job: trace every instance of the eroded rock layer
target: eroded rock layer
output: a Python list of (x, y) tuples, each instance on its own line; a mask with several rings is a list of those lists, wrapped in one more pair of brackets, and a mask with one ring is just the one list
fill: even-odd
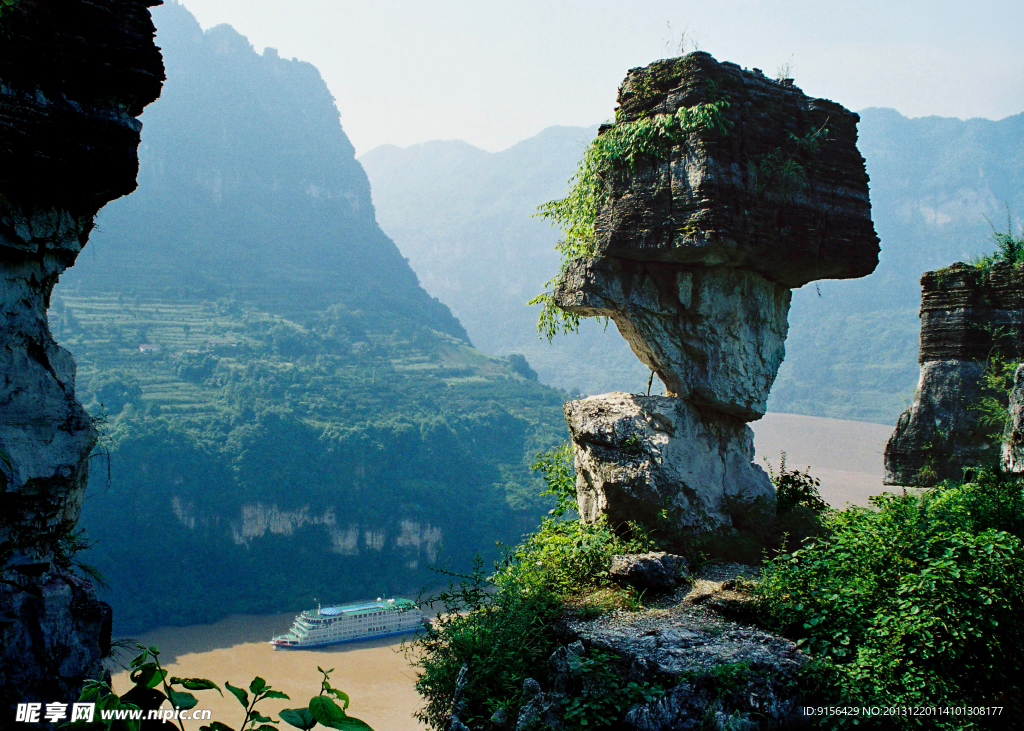
[(706, 53), (698, 52), (630, 71), (620, 89), (615, 124), (628, 123), (657, 114), (674, 114), (681, 108), (710, 103), (722, 105), (723, 130), (699, 126), (665, 156), (609, 175), (607, 201), (599, 207), (596, 225), (598, 254), (627, 258), (734, 267), (753, 271), (790, 288), (818, 279), (862, 277), (872, 272), (877, 264), (879, 243), (872, 224), (864, 159), (856, 148), (858, 115), (831, 101), (808, 97), (789, 81), (779, 82), (727, 62), (721, 64)]
[(1002, 262), (986, 269), (960, 263), (939, 271), (925, 273), (922, 278), (921, 334), (920, 347), (921, 378), (912, 404), (901, 416), (885, 450), (885, 484), (929, 487), (945, 479), (962, 479), (965, 468), (997, 464), (999, 457), (978, 405), (984, 395), (982, 379), (987, 364), (996, 357), (1014, 361), (1024, 355), (1024, 271)]
[(722, 267), (683, 266), (656, 262), (640, 262), (607, 257), (576, 259), (568, 269), (555, 291), (556, 302), (561, 308), (587, 316), (605, 316), (612, 319), (639, 359), (660, 376), (670, 396), (683, 396), (693, 403), (748, 420), (758, 419), (765, 413), (769, 391), (784, 357), (791, 291), (752, 272)]
[[(764, 416), (771, 387), (784, 357), (791, 289), (818, 279), (861, 277), (877, 266), (879, 247), (871, 219), (865, 163), (857, 148), (857, 115), (830, 101), (807, 97), (788, 80), (776, 81), (700, 52), (630, 71), (620, 90), (616, 121), (598, 133), (631, 140), (630, 132), (657, 116), (679, 132), (662, 150), (648, 149), (628, 164), (608, 163), (596, 209), (594, 254), (569, 262), (553, 294), (555, 305), (572, 314), (610, 317), (638, 357), (662, 380), (669, 398), (659, 401), (609, 393), (566, 406), (575, 448), (580, 510), (585, 519), (640, 520), (670, 505), (680, 527), (730, 526), (737, 507), (774, 500), (768, 477), (750, 462), (753, 454), (750, 431), (744, 423)], [(697, 124), (680, 122), (701, 115), (714, 122)]]
[(75, 698), (83, 678), (103, 675), (102, 659), (109, 651), (110, 614), (89, 583), (73, 575), (58, 549), (78, 520), (96, 434), (90, 418), (74, 396), (74, 360), (51, 336), (46, 318), (51, 291), (61, 273), (74, 262), (87, 240), (95, 213), (104, 203), (135, 189), (141, 108), (158, 96), (164, 71), (148, 9), (154, 0), (73, 1), (47, 4), (22, 0), (4, 8), (0, 21), (0, 231), (0, 553), (4, 583), (0, 589), (0, 698), (55, 701)]

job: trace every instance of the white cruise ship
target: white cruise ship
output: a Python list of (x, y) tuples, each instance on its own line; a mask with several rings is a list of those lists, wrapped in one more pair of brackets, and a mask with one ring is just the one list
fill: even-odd
[(299, 649), (412, 632), (424, 627), (422, 612), (414, 602), (406, 599), (378, 599), (373, 602), (356, 603), (305, 611), (296, 617), (293, 626), (287, 633), (273, 638), (270, 643), (277, 648)]

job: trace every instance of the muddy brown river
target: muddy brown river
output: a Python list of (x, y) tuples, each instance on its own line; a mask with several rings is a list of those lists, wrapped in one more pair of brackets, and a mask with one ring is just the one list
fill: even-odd
[[(418, 731), (425, 728), (411, 716), (421, 703), (414, 689), (415, 674), (402, 647), (406, 635), (306, 650), (276, 650), (266, 641), (290, 628), (295, 613), (266, 616), (233, 616), (211, 625), (159, 628), (138, 636), (139, 643), (159, 646), (161, 663), (175, 676), (208, 678), (223, 687), (224, 680), (245, 689), (254, 676), (259, 675), (275, 689), (288, 694), (292, 700), (266, 700), (263, 714), (277, 718), (276, 712), (283, 708), (303, 706), (320, 691), (320, 676), (316, 667), (332, 668), (331, 685), (346, 692), (352, 698), (349, 714), (367, 722), (377, 731)], [(236, 699), (226, 691), (223, 699), (216, 691), (194, 692), (200, 701), (196, 709), (211, 709), (213, 720), (219, 720), (236, 729), (240, 729), (244, 713)], [(127, 673), (122, 671), (114, 677), (114, 691), (123, 692), (130, 687)], [(185, 721), (187, 731), (195, 731), (202, 723)]]

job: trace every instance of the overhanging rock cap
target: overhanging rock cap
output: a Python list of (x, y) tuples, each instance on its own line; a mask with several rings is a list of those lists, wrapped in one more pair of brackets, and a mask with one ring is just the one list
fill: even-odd
[[(871, 221), (868, 181), (864, 160), (856, 146), (858, 115), (833, 102), (809, 97), (787, 79), (776, 81), (732, 63), (720, 63), (706, 53), (697, 52), (630, 71), (620, 89), (615, 125), (625, 125), (659, 114), (674, 114), (681, 109), (709, 103), (719, 108), (723, 125), (693, 129), (663, 157), (642, 159), (633, 167), (619, 167), (608, 174), (605, 201), (599, 206), (595, 227), (597, 254), (631, 259), (724, 266), (750, 270), (791, 288), (819, 279), (862, 277), (872, 272), (878, 263), (879, 241)], [(612, 126), (601, 128), (606, 135)]]

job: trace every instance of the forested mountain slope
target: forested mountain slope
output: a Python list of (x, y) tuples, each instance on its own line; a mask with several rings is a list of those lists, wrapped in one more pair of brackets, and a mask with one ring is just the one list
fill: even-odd
[[(909, 119), (890, 109), (866, 109), (862, 114), (859, 143), (871, 177), (873, 216), (883, 246), (877, 272), (861, 280), (814, 283), (794, 293), (786, 357), (769, 402), (770, 410), (892, 423), (909, 400), (917, 380), (918, 281), (921, 273), (991, 248), (988, 219), (1005, 229), (1007, 204), (1019, 222), (1024, 213), (1024, 114), (998, 121), (931, 118)], [(614, 390), (636, 391), (646, 386), (646, 374), (611, 327), (608, 333), (592, 321), (579, 335), (556, 339), (552, 346), (536, 338), (536, 310), (522, 306), (558, 268), (557, 233), (531, 215), (542, 202), (561, 196), (585, 145), (597, 128), (551, 128), (500, 153), (488, 153), (461, 142), (433, 142), (406, 148), (383, 146), (363, 155), (382, 227), (396, 240), (429, 291), (451, 307), (478, 346), (491, 353), (524, 352), (545, 382), (594, 394)], [(419, 225), (426, 216), (432, 225)]]
[(138, 192), (105, 208), (80, 265), (63, 277), (50, 304), (55, 337), (77, 357), (79, 394), (106, 434), (106, 453), (95, 456), (82, 523), (97, 544), (88, 557), (108, 577), (117, 631), (131, 632), (152, 624), (206, 622), (229, 613), (286, 611), (328, 602), (413, 590), (434, 577), (427, 566), (438, 559), (463, 565), (474, 553), (517, 538), (543, 510), (529, 465), (535, 453), (561, 440), (563, 393), (539, 384), (523, 358), (493, 358), (474, 349), (449, 309), (425, 292), (391, 240), (376, 225), (367, 180), (339, 123), (339, 114), (315, 67), (258, 53), (227, 25), (204, 31), (183, 7), (172, 2), (154, 11), (168, 76), (163, 95), (144, 115)]

